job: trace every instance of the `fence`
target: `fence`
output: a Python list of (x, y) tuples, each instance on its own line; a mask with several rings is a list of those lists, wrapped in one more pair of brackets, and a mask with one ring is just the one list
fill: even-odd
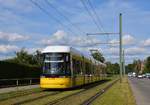
[(9, 87), (21, 86), (30, 85), (39, 84), (40, 80), (39, 78), (25, 78), (21, 79), (17, 78), (18, 79), (0, 79), (0, 88)]

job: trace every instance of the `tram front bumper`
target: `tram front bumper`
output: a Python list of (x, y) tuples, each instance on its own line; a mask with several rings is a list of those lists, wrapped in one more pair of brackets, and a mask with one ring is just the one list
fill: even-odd
[(54, 88), (52, 89), (59, 88), (67, 88), (71, 87), (71, 79), (69, 78), (41, 78), (40, 81), (40, 87), (43, 88)]

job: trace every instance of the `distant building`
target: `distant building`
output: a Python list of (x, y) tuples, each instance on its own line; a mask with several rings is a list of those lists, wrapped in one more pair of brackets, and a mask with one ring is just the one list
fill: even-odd
[(142, 74), (143, 73), (146, 61), (144, 60), (145, 61), (137, 60), (135, 68), (137, 74)]
[(141, 61), (141, 68), (139, 73), (142, 74), (144, 70), (146, 61), (144, 60), (145, 61)]

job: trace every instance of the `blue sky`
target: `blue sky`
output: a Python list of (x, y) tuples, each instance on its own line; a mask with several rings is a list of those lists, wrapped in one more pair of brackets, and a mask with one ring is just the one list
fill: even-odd
[[(99, 30), (93, 22), (91, 18), (88, 14), (80, 0), (48, 0), (50, 4), (54, 6), (58, 11), (57, 11), (46, 3), (45, 0), (32, 0), (39, 4), (45, 10), (50, 14), (48, 15), (42, 11), (29, 0), (0, 0), (0, 59), (4, 59), (6, 58), (13, 57), (15, 51), (19, 51), (22, 48), (24, 48), (31, 53), (40, 48), (40, 50), (48, 45), (59, 44), (64, 44), (73, 46), (82, 51), (87, 51), (92, 48), (99, 48), (100, 50), (109, 61), (118, 62), (118, 45), (104, 45), (88, 46), (94, 43), (105, 42), (112, 42), (110, 43), (118, 42), (118, 36), (91, 36), (87, 37), (86, 33), (104, 32), (102, 30)], [(150, 1), (148, 0), (90, 0), (96, 11), (99, 17), (104, 28), (105, 32), (118, 32), (119, 17), (119, 13), (123, 13), (123, 32), (124, 34), (123, 39), (124, 47), (126, 55), (126, 62), (129, 63), (133, 61), (133, 59), (145, 59), (149, 55), (150, 47), (150, 29), (149, 31), (150, 23), (150, 5), (149, 7)], [(65, 17), (58, 13), (59, 10)], [(87, 0), (84, 0), (88, 6)], [(94, 12), (89, 8), (90, 12)], [(71, 30), (71, 32), (67, 30)], [(87, 47), (80, 47), (85, 46)]]

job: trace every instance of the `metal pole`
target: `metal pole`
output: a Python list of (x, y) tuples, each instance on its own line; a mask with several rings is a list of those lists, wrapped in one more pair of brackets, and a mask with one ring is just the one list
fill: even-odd
[(125, 70), (125, 51), (123, 49), (123, 71), (124, 77), (126, 73)]
[(122, 82), (122, 67), (123, 69), (122, 64), (122, 14), (120, 12), (119, 19), (119, 38), (120, 46), (119, 50), (120, 58), (120, 82)]

